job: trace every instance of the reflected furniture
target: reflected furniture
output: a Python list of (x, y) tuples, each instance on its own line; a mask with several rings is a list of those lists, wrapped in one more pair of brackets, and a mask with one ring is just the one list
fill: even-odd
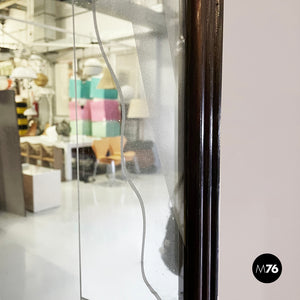
[[(115, 170), (116, 166), (121, 165), (121, 136), (117, 137), (107, 138), (93, 141), (92, 148), (94, 152), (96, 157), (96, 161), (94, 167), (94, 171), (93, 176), (95, 180), (96, 172), (98, 165), (102, 163), (110, 166), (111, 170), (111, 182), (114, 182), (116, 179)], [(136, 153), (132, 151), (127, 151), (129, 152), (124, 152), (124, 158), (126, 162), (132, 161), (135, 162), (136, 171), (139, 172), (139, 167), (136, 161)], [(123, 143), (126, 144), (126, 138), (124, 137)]]
[[(115, 158), (116, 159), (120, 159), (121, 161), (121, 137), (119, 136), (115, 137), (113, 137), (109, 138), (109, 148), (111, 157)], [(139, 166), (137, 161), (136, 152), (132, 151), (124, 151), (124, 156), (125, 162), (133, 162), (134, 164), (136, 173), (140, 173), (140, 171)], [(123, 137), (123, 148), (124, 148), (127, 142), (127, 141), (126, 137)]]
[[(84, 135), (91, 136), (91, 100), (83, 99), (79, 99), (79, 102), (77, 103), (74, 101), (69, 102), (69, 111), (70, 121), (71, 133), (72, 135), (76, 135), (78, 129), (78, 134), (80, 135)], [(85, 101), (80, 101), (83, 100)]]
[[(136, 154), (136, 163), (139, 167), (139, 172), (142, 173), (152, 173), (157, 172), (160, 168), (160, 162), (158, 152), (156, 146), (154, 142), (149, 140), (143, 141), (145, 140), (137, 140), (135, 141), (128, 141), (125, 146), (124, 149), (126, 151), (134, 151)], [(136, 172), (136, 170), (135, 165), (131, 164), (128, 164), (128, 170), (130, 170), (130, 172)]]
[[(59, 159), (64, 161), (64, 165), (63, 169), (64, 169), (65, 180), (68, 181), (72, 180), (72, 150), (77, 148), (77, 140), (76, 136), (71, 136), (68, 141), (60, 141), (51, 139), (46, 136), (36, 136), (32, 137), (21, 137), (20, 140), (21, 143), (27, 142), (31, 144), (41, 144), (45, 146), (53, 146), (64, 151), (59, 153), (64, 157)], [(78, 148), (92, 147), (92, 143), (95, 138), (86, 136), (78, 136)]]
[(17, 118), (19, 134), (21, 136), (27, 135), (26, 134), (28, 130), (28, 120), (24, 113), (26, 111), (27, 107), (27, 102), (23, 101), (25, 102), (16, 102)]
[(60, 176), (61, 178), (60, 170), (57, 170), (29, 164), (23, 164), (23, 179), (24, 185), (25, 205), (26, 209), (33, 212), (37, 212), (48, 209), (60, 206), (61, 202), (61, 183)]
[(20, 152), (18, 127), (15, 98), (12, 90), (0, 91), (0, 209), (23, 216), (25, 215), (25, 209), (23, 187), (22, 173)]
[(52, 146), (48, 146), (38, 143), (38, 144), (26, 142), (22, 142), (21, 145), (21, 155), (24, 163), (28, 163), (34, 165), (40, 165), (44, 167), (52, 167), (53, 169), (57, 169), (61, 171), (61, 180), (63, 181), (65, 180), (64, 169), (64, 153), (63, 149)]
[(110, 157), (109, 150), (109, 140), (110, 139), (106, 138), (105, 139), (97, 140), (93, 141), (92, 148), (94, 152), (96, 159), (94, 166), (93, 178), (95, 179), (97, 168), (99, 164), (106, 164), (106, 165), (111, 167), (111, 182), (115, 181), (115, 166), (120, 164), (121, 163), (121, 159), (119, 158), (115, 159)]
[(149, 118), (149, 111), (147, 103), (147, 101), (143, 99), (131, 99), (128, 110), (127, 117), (129, 119), (136, 120), (137, 122), (136, 129), (136, 133), (135, 140), (139, 140), (137, 139), (143, 140), (144, 132), (144, 119)]

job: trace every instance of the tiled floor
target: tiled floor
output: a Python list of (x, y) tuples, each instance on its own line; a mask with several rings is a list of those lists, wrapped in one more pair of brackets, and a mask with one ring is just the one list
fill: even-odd
[[(62, 193), (63, 203), (61, 207), (36, 214), (28, 214), (26, 218), (19, 217), (6, 213), (0, 212), (0, 300), (70, 300), (79, 299), (78, 211), (77, 200), (77, 183), (75, 181), (62, 183)], [(155, 299), (143, 282), (140, 271), (140, 256), (142, 228), (142, 218), (138, 200), (125, 181), (121, 186), (109, 187), (100, 183), (107, 181), (104, 175), (98, 177), (95, 183), (80, 183), (80, 203), (81, 235), (82, 296), (90, 300), (146, 300)], [(147, 231), (145, 261), (146, 272), (150, 282), (160, 295), (163, 300), (177, 300), (178, 278), (168, 270), (161, 259), (159, 250), (165, 234), (165, 228), (169, 215), (169, 198), (163, 175), (141, 175), (136, 177), (135, 181), (144, 199), (147, 215)]]

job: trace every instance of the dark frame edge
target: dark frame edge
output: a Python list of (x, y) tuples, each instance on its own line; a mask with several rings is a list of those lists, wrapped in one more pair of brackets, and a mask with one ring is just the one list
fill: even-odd
[(186, 20), (185, 93), (184, 110), (185, 114), (184, 129), (185, 137), (184, 162), (185, 186), (184, 190), (185, 212), (185, 238), (184, 261), (184, 300), (216, 300), (218, 295), (219, 225), (219, 204), (220, 160), (219, 129), (220, 125), (222, 54), (223, 30), (223, 0), (192, 0), (186, 2)]

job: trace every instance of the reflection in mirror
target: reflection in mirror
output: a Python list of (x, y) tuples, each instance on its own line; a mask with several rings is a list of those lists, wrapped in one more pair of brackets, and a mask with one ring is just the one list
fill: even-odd
[[(20, 183), (11, 179), (23, 192), (20, 203), (27, 209), (25, 218), (0, 209), (0, 252), (2, 259), (0, 265), (0, 298), (7, 299), (102, 299), (181, 299), (180, 282), (182, 278), (182, 250), (184, 238), (182, 161), (183, 133), (182, 112), (183, 24), (180, 16), (181, 6), (170, 1), (94, 1), (94, 11), (92, 1), (23, 1), (13, 4), (9, 1), (1, 2), (0, 74), (3, 78), (3, 89), (13, 90), (14, 130), (19, 139), (14, 145), (18, 159)], [(103, 45), (103, 52), (99, 48), (99, 37)], [(1, 167), (0, 186), (4, 180)]]

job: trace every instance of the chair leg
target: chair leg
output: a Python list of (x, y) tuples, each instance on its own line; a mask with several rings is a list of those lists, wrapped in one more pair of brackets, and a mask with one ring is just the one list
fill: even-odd
[(141, 173), (138, 162), (136, 155), (133, 160), (134, 162), (136, 173), (139, 174)]
[(115, 162), (113, 159), (111, 162), (111, 171), (112, 179), (114, 182), (116, 178), (115, 171)]
[(97, 169), (99, 162), (98, 164), (98, 160), (96, 160), (94, 164), (93, 178), (95, 180)]
[(107, 164), (107, 173), (109, 187), (110, 186), (114, 185), (115, 181), (116, 183), (115, 167), (115, 162), (113, 160), (109, 163), (111, 164)]

